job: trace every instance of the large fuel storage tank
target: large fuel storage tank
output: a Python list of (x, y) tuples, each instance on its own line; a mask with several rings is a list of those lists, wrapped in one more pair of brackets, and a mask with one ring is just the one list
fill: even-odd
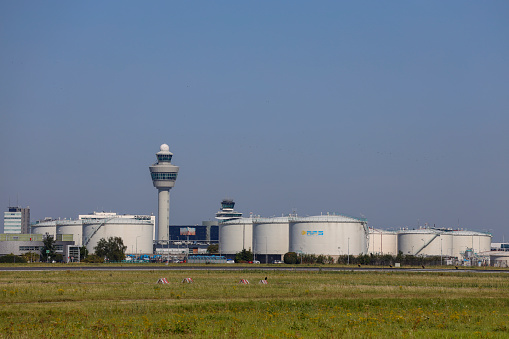
[(230, 220), (219, 224), (219, 250), (221, 254), (235, 254), (242, 251), (244, 249), (253, 251), (253, 218), (241, 218), (239, 219)]
[(454, 250), (453, 236), (452, 232), (448, 231), (445, 231), (440, 234), (440, 245), (441, 251), (440, 255), (443, 256), (449, 257), (453, 256)]
[(433, 229), (419, 229), (415, 230), (402, 230), (398, 232), (398, 248), (404, 255), (429, 255), (427, 256), (441, 255), (440, 237), (441, 231)]
[(296, 253), (334, 256), (341, 255), (358, 255), (367, 253), (368, 232), (367, 221), (364, 219), (358, 219), (340, 215), (321, 215), (323, 216), (301, 217), (290, 217), (289, 222), (289, 250)]
[(91, 253), (95, 252), (95, 247), (101, 238), (106, 240), (110, 237), (118, 237), (122, 238), (124, 245), (127, 246), (126, 253), (131, 253), (142, 254), (153, 253), (153, 244), (152, 239), (154, 226), (151, 220), (145, 220), (121, 218), (106, 218), (108, 219), (90, 220), (83, 219), (83, 234), (82, 238), (84, 244)]
[(288, 217), (275, 217), (273, 218), (256, 218), (253, 223), (253, 253), (258, 254), (283, 255), (289, 251), (289, 222)]
[(83, 229), (82, 220), (58, 220), (56, 227), (56, 234), (71, 234), (76, 245), (81, 247), (84, 244), (82, 243)]
[(508, 266), (509, 268), (509, 252), (491, 252), (490, 255), (490, 266), (507, 268)]
[(472, 231), (452, 231), (451, 233), (453, 236), (453, 256), (458, 257), (458, 259), (462, 259), (462, 255), (467, 249), (471, 249), (477, 254), (490, 251), (491, 249), (491, 234)]
[(407, 255), (438, 256), (452, 256), (454, 251), (453, 237), (452, 232), (438, 229), (418, 229), (416, 230), (402, 230), (398, 231), (398, 250)]
[(371, 228), (369, 228), (369, 236), (368, 253), (373, 254), (379, 254), (383, 255), (387, 254), (392, 255), (398, 255), (398, 237), (397, 232)]
[(40, 234), (44, 235), (47, 233), (55, 238), (56, 238), (56, 229), (57, 221), (59, 220), (50, 220), (48, 221), (44, 221), (38, 222), (32, 225), (31, 226), (31, 233), (36, 234)]

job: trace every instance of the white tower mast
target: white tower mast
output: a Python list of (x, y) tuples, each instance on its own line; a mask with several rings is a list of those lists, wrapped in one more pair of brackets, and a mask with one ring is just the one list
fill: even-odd
[(179, 167), (171, 164), (171, 160), (173, 155), (169, 150), (169, 146), (163, 143), (160, 147), (160, 151), (156, 153), (158, 162), (149, 167), (154, 187), (158, 188), (158, 224), (155, 230), (154, 236), (156, 240), (169, 241), (169, 215), (170, 189), (174, 186), (179, 169)]

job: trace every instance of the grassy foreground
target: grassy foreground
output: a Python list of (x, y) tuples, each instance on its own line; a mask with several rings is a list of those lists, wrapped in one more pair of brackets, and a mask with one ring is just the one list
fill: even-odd
[[(509, 278), (507, 274), (387, 272), (350, 272), (202, 271), (66, 271), (59, 272), (41, 271), (37, 272), (0, 272), (0, 338), (50, 338), (71, 336), (113, 338), (182, 337), (233, 338), (304, 338), (308, 337), (331, 338), (399, 337), (412, 338), (509, 338)], [(156, 284), (157, 279), (166, 277), (170, 284)], [(193, 284), (180, 283), (187, 276), (194, 280)], [(268, 275), (268, 286), (257, 283)], [(252, 284), (240, 285), (239, 279), (248, 279)]]

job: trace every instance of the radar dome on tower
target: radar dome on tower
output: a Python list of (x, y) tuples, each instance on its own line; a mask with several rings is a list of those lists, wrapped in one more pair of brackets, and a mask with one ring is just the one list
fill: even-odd
[(164, 151), (169, 152), (169, 146), (166, 144), (162, 144), (160, 147), (160, 151)]

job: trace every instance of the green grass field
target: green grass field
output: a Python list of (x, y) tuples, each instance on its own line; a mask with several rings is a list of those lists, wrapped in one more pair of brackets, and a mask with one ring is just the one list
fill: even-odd
[[(0, 272), (0, 338), (58, 338), (66, 336), (116, 338), (187, 337), (228, 338), (262, 338), (266, 337), (289, 338), (364, 338), (368, 337), (379, 338), (509, 338), (509, 275), (503, 273), (481, 274), (470, 272), (447, 273), (387, 272), (347, 272), (237, 271), (69, 271), (56, 272), (45, 271), (31, 272)], [(193, 284), (180, 283), (187, 276), (194, 280)], [(162, 277), (167, 278), (169, 284), (155, 284)], [(268, 286), (257, 283), (268, 275)], [(248, 279), (252, 284), (240, 285), (239, 279)]]

